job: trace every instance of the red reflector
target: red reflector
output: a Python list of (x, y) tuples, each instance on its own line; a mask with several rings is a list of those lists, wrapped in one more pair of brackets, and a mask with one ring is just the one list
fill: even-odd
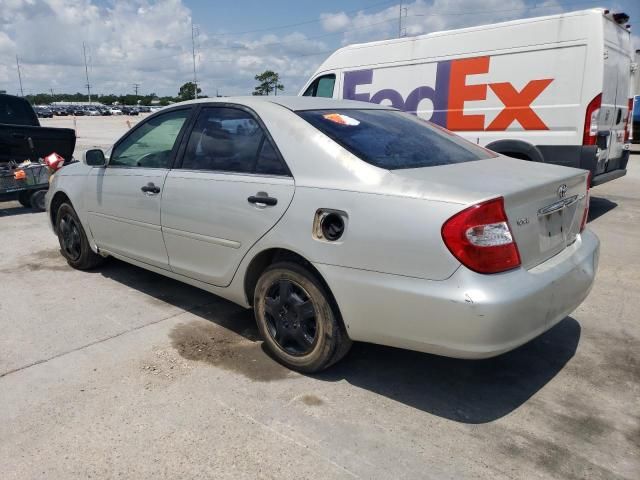
[(521, 262), (517, 247), (513, 239), (504, 208), (504, 199), (500, 197), (470, 207), (458, 213), (445, 222), (442, 228), (442, 237), (446, 246), (459, 261), (468, 268), (479, 273), (497, 273), (518, 267)]
[(628, 101), (628, 110), (627, 114), (625, 118), (624, 127), (624, 143), (628, 143), (629, 141), (631, 128), (630, 121), (632, 114), (634, 100), (631, 97)]
[(587, 106), (585, 117), (583, 137), (583, 145), (595, 145), (597, 140), (598, 128), (598, 118), (601, 106), (602, 94), (598, 94)]
[(580, 232), (582, 232), (586, 226), (587, 221), (588, 217), (590, 202), (590, 189), (592, 177), (592, 173), (589, 171), (587, 178), (586, 190), (585, 201), (585, 209), (583, 213), (583, 216), (580, 229)]

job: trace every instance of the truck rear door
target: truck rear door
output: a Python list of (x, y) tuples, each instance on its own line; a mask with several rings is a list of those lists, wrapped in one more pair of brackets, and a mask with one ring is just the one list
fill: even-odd
[(602, 123), (601, 130), (606, 130), (607, 140), (607, 153), (605, 162), (598, 165), (598, 173), (609, 172), (621, 168), (624, 153), (625, 121), (628, 115), (632, 71), (631, 73), (632, 53), (630, 43), (630, 35), (629, 31), (611, 20), (605, 17), (604, 21), (605, 49), (605, 66), (601, 118)]

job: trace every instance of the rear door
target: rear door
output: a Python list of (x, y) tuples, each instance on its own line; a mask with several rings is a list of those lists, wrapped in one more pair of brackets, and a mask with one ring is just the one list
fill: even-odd
[(607, 134), (607, 150), (606, 161), (599, 166), (599, 173), (615, 170), (621, 167), (621, 161), (624, 151), (625, 121), (628, 115), (631, 81), (631, 65), (632, 61), (629, 32), (605, 17), (604, 22), (605, 46), (605, 65), (601, 119)]
[(288, 207), (293, 197), (294, 181), (270, 136), (252, 112), (232, 106), (210, 106), (201, 109), (189, 138), (185, 139), (181, 166), (172, 170), (167, 176), (162, 199), (162, 229), (172, 271), (217, 286), (228, 286), (237, 268), (247, 251), (276, 224)]
[(162, 235), (160, 223), (160, 207), (165, 179), (175, 156), (175, 147), (179, 142), (181, 133), (191, 112), (191, 108), (183, 108), (169, 111), (150, 118), (139, 125), (118, 143), (114, 147), (107, 167), (93, 169), (88, 177), (87, 202), (90, 229), (99, 248), (158, 267), (168, 269), (168, 258)]

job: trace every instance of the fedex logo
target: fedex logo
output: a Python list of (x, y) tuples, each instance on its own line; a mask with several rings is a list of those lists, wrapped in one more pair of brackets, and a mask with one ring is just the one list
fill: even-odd
[[(466, 81), (469, 75), (485, 74), (489, 72), (490, 56), (470, 58), (437, 62), (435, 83), (434, 87), (424, 86), (417, 87), (404, 98), (397, 90), (386, 88), (373, 93), (356, 93), (357, 86), (373, 84), (374, 69), (345, 72), (344, 77), (343, 98), (374, 103), (381, 103), (386, 100), (394, 107), (405, 111), (416, 112), (421, 101), (428, 99), (433, 103), (433, 112), (430, 121), (451, 130), (462, 131), (505, 131), (513, 122), (517, 122), (526, 130), (548, 130), (547, 126), (531, 107), (532, 103), (547, 87), (554, 79), (545, 79), (531, 80), (519, 92), (510, 82), (501, 82), (485, 84), (468, 85)], [(465, 101), (487, 100), (487, 88), (491, 89), (502, 103), (504, 107), (490, 123), (485, 126), (485, 114), (464, 114)]]

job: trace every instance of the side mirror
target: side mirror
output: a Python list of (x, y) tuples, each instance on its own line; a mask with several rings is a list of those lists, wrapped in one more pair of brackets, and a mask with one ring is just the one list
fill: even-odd
[(84, 152), (84, 161), (86, 165), (94, 167), (104, 167), (106, 164), (106, 160), (104, 152), (100, 149), (92, 149)]

